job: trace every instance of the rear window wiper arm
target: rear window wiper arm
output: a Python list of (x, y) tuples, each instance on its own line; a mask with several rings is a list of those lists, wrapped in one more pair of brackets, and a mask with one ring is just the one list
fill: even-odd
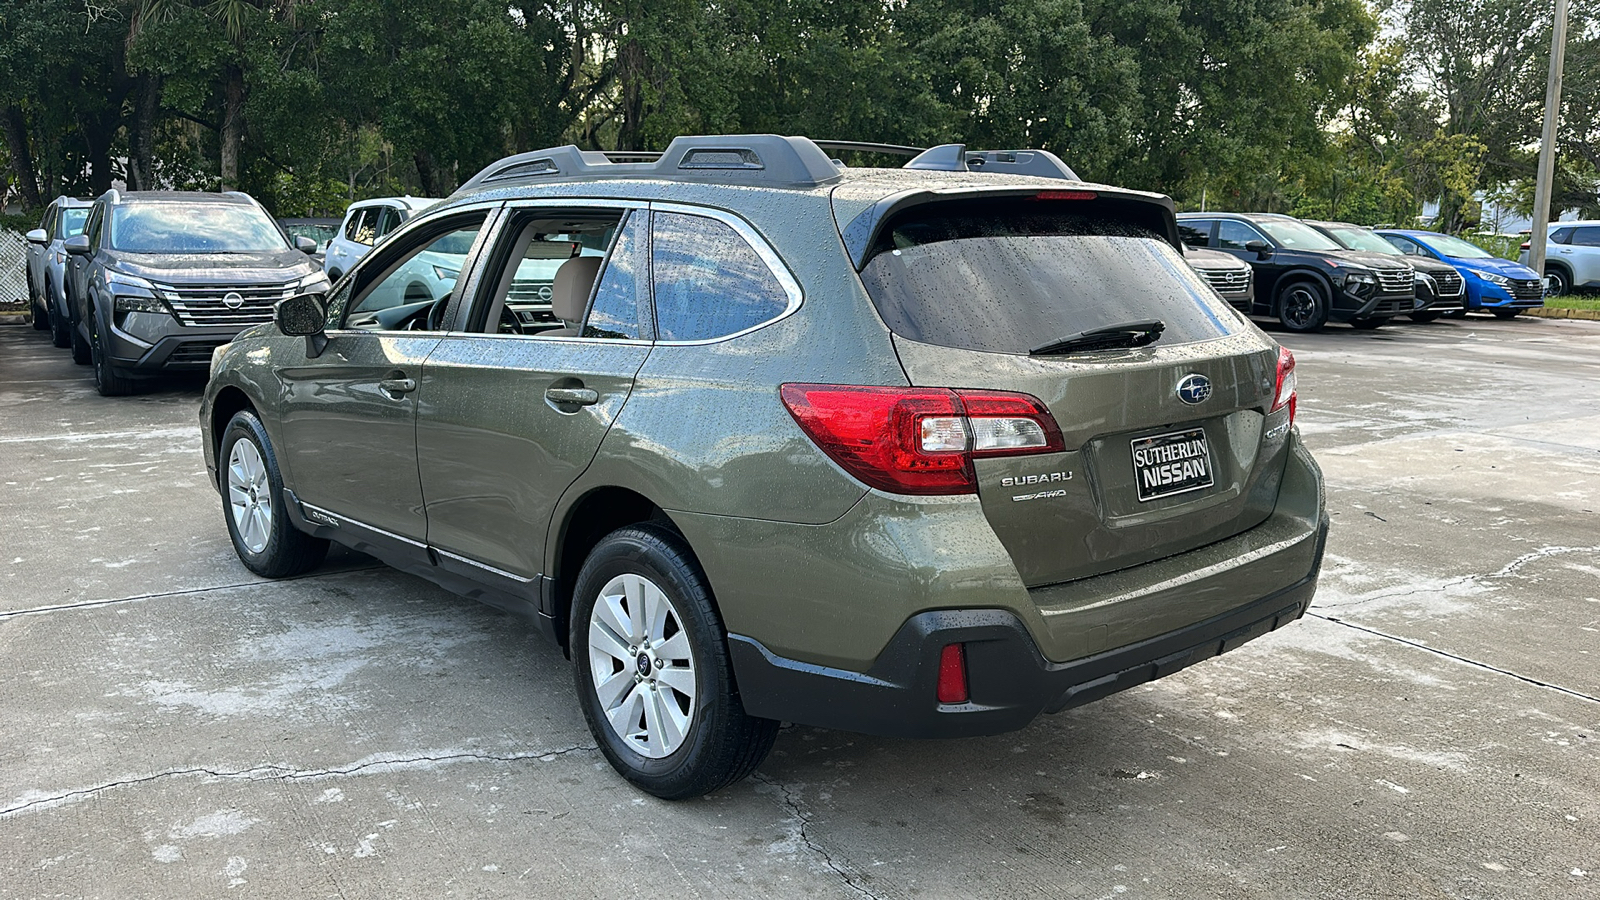
[(1041, 345), (1030, 350), (1028, 355), (1035, 356), (1061, 354), (1082, 350), (1116, 349), (1133, 348), (1145, 346), (1157, 340), (1165, 330), (1165, 323), (1160, 320), (1144, 320), (1117, 324), (1084, 331)]

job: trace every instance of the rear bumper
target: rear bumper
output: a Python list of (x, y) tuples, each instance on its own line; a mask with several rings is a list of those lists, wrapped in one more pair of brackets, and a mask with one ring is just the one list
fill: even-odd
[[(1041, 713), (1057, 712), (1159, 678), (1239, 646), (1301, 617), (1314, 595), (1328, 528), (1325, 517), (1316, 530), (1312, 568), (1289, 586), (1209, 619), (1119, 648), (1061, 664), (1047, 661), (1020, 620), (1010, 611), (995, 609), (929, 611), (907, 620), (870, 669), (862, 674), (778, 657), (752, 638), (730, 633), (729, 647), (742, 700), (749, 714), (804, 724), (893, 737), (952, 737), (996, 734), (1023, 728)], [(940, 705), (935, 694), (942, 647), (954, 643), (965, 643), (970, 702)]]

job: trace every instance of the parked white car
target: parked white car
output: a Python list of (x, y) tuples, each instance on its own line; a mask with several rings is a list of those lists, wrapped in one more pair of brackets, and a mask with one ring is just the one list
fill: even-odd
[(51, 329), (54, 346), (66, 347), (70, 344), (69, 313), (64, 291), (65, 239), (82, 233), (93, 201), (60, 196), (47, 205), (40, 227), (27, 232), (26, 274), (34, 327), (40, 330)]
[(438, 202), (438, 199), (403, 196), (356, 201), (348, 207), (342, 224), (324, 251), (323, 265), (331, 279), (336, 281), (388, 234), (422, 210)]
[[(1600, 220), (1548, 222), (1548, 239), (1544, 274), (1550, 295), (1557, 296), (1565, 294), (1575, 287), (1600, 287)], [(1529, 259), (1529, 244), (1523, 243), (1519, 261), (1527, 266)]]

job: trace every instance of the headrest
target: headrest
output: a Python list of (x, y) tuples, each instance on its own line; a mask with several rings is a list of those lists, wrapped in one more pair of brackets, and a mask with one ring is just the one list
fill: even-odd
[(587, 302), (604, 258), (597, 256), (570, 258), (561, 264), (555, 275), (552, 288), (552, 311), (557, 318), (567, 322), (575, 323), (582, 320)]

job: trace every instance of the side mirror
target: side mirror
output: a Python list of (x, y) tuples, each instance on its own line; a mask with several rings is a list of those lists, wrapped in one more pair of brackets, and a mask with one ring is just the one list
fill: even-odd
[(25, 236), (27, 241), (30, 243), (41, 245), (48, 243), (48, 235), (46, 231), (42, 229), (34, 229), (27, 232)]
[(86, 235), (79, 234), (66, 239), (63, 246), (67, 253), (77, 256), (89, 256), (91, 251), (89, 241)]
[(1264, 241), (1259, 239), (1247, 242), (1243, 247), (1248, 251), (1256, 253), (1258, 257), (1264, 259), (1271, 255), (1271, 246)]
[(298, 250), (308, 255), (314, 254), (317, 249), (317, 243), (313, 239), (302, 236), (295, 237), (295, 245)]
[(274, 310), (275, 323), (280, 332), (288, 336), (305, 336), (308, 358), (315, 358), (321, 355), (327, 344), (325, 330), (327, 314), (324, 295), (311, 293), (292, 296), (278, 303)]

